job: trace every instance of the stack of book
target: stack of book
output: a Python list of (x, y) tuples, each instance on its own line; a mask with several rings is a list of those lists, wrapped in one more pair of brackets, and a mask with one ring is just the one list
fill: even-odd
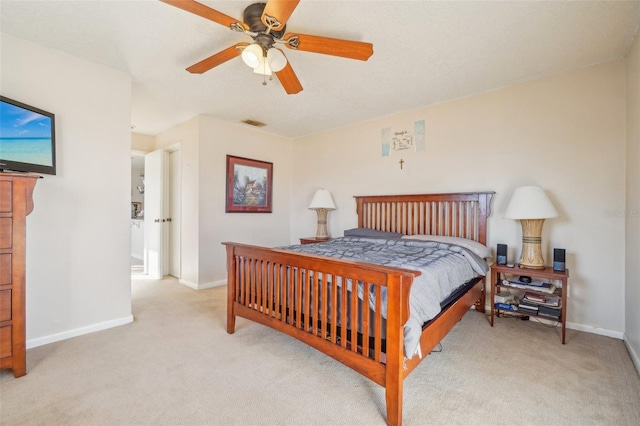
[(507, 291), (501, 291), (494, 295), (494, 302), (497, 303), (513, 303), (515, 299), (513, 294)]
[(534, 303), (532, 303), (524, 298), (521, 298), (518, 304), (518, 311), (524, 314), (538, 315), (538, 305)]
[(508, 286), (521, 289), (538, 291), (550, 294), (554, 293), (556, 289), (554, 283), (548, 283), (540, 281), (532, 281), (528, 283), (521, 281), (517, 278), (513, 278), (508, 281)]
[(555, 320), (559, 320), (561, 315), (560, 297), (555, 295), (544, 295), (537, 293), (525, 292), (524, 296), (519, 300), (518, 309), (521, 312), (544, 317), (550, 318)]
[(556, 320), (560, 320), (561, 314), (561, 308), (557, 307), (551, 307), (543, 305), (540, 305), (539, 308), (538, 315), (541, 316)]

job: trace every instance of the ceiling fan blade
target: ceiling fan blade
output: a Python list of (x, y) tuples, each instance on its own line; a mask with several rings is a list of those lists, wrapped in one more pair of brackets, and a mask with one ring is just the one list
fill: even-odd
[(192, 13), (220, 24), (229, 28), (234, 24), (240, 24), (245, 30), (249, 29), (247, 25), (238, 20), (193, 0), (159, 0), (163, 2)]
[(373, 53), (373, 45), (370, 43), (336, 39), (318, 36), (292, 33), (287, 33), (284, 38), (287, 48), (304, 51), (342, 57), (366, 61)]
[(275, 73), (288, 95), (300, 93), (303, 89), (298, 79), (289, 62), (287, 60), (287, 65), (280, 71)]
[(223, 63), (240, 55), (243, 50), (239, 48), (248, 46), (248, 43), (238, 43), (207, 58), (187, 68), (187, 71), (192, 73), (201, 74)]
[(278, 24), (271, 26), (272, 30), (278, 31), (283, 29), (287, 21), (299, 3), (299, 0), (268, 0), (264, 9), (261, 19), (264, 25), (268, 27), (274, 23), (269, 20), (274, 17)]

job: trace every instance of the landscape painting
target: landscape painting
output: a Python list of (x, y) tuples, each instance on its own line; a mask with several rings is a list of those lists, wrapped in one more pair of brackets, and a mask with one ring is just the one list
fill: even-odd
[(226, 210), (227, 213), (272, 213), (272, 178), (273, 164), (268, 162), (227, 155)]

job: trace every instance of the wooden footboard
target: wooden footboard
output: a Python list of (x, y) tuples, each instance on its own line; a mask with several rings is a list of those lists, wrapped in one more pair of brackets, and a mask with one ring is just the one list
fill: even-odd
[[(321, 257), (261, 247), (225, 242), (227, 249), (228, 287), (227, 331), (234, 334), (236, 315), (268, 326), (294, 337), (330, 356), (386, 388), (388, 424), (400, 424), (402, 413), (402, 383), (404, 376), (403, 326), (409, 316), (409, 295), (413, 278), (421, 274), (416, 271)], [(360, 283), (361, 300), (373, 300), (374, 309), (358, 309), (358, 298), (354, 283)], [(387, 288), (387, 306), (386, 327), (383, 333), (381, 297), (382, 286)], [(386, 336), (384, 353), (382, 335)]]
[[(422, 360), (416, 356), (405, 360), (403, 327), (409, 317), (409, 295), (413, 280), (421, 272), (280, 250), (234, 243), (224, 243), (227, 248), (228, 293), (227, 332), (234, 333), (236, 315), (271, 327), (306, 343), (346, 365), (385, 388), (388, 425), (401, 425), (403, 380)], [(463, 237), (486, 244), (487, 220), (493, 192), (467, 193), (366, 196), (356, 196), (358, 226), (376, 230), (399, 232), (406, 235), (425, 234)], [(474, 285), (423, 328), (420, 343), (422, 353), (425, 357), (475, 303), (477, 310), (484, 311), (484, 276)], [(387, 292), (386, 320), (382, 317), (383, 308), (380, 296), (384, 287)]]

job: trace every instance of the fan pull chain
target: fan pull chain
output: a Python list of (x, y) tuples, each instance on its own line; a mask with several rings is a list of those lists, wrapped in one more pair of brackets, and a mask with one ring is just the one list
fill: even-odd
[(263, 59), (262, 63), (263, 69), (263, 81), (262, 85), (265, 86), (267, 85), (266, 80), (266, 74), (267, 62), (266, 53), (263, 52)]

